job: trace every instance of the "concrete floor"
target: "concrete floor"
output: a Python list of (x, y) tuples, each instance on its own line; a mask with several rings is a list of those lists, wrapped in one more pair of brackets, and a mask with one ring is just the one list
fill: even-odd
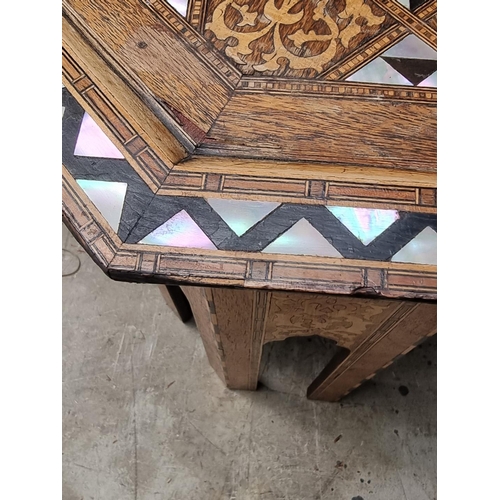
[(304, 397), (305, 389), (326, 362), (333, 346), (322, 339), (293, 339), (268, 345), (262, 360), (261, 387), (255, 393), (228, 391), (209, 366), (193, 320), (183, 325), (166, 306), (156, 286), (113, 282), (92, 262), (63, 225), (63, 275), (63, 314), (63, 500), (220, 500), (319, 500), (434, 500), (436, 496), (436, 338), (432, 338), (339, 403), (310, 402)]

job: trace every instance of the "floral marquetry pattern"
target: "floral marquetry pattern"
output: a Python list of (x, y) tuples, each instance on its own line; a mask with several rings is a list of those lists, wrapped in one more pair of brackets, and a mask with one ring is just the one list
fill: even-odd
[(208, 5), (209, 13), (205, 27), (205, 36), (237, 64), (241, 71), (246, 74), (285, 75), (314, 77), (345, 56), (351, 51), (394, 23), (391, 17), (369, 0), (347, 0), (343, 3), (330, 0), (274, 0), (250, 2), (231, 0), (215, 1)]

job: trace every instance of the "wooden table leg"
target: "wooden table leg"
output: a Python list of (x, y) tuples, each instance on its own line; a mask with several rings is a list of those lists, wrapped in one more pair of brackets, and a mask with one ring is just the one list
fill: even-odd
[(379, 325), (375, 330), (367, 334), (358, 345), (346, 355), (336, 356), (332, 360), (308, 388), (307, 395), (309, 399), (332, 401), (337, 401), (359, 386), (364, 382), (372, 378), (379, 371), (386, 368), (397, 359), (410, 351), (426, 338), (435, 334), (437, 326), (437, 308), (436, 304), (410, 302), (400, 302), (393, 314)]
[(179, 286), (171, 285), (158, 285), (158, 286), (167, 305), (184, 323), (190, 320), (192, 316), (192, 313), (190, 305), (186, 297)]
[(210, 363), (214, 370), (230, 389), (236, 389), (255, 390), (257, 386), (262, 349), (265, 313), (268, 294), (259, 291), (200, 287), (190, 286), (181, 288), (188, 299)]

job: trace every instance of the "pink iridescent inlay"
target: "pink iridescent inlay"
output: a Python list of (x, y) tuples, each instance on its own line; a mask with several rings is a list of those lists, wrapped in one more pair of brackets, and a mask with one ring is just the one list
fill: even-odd
[(367, 245), (383, 232), (399, 218), (399, 213), (395, 210), (375, 209), (344, 207), (340, 207), (328, 206), (327, 209), (348, 228), (350, 232), (356, 236), (364, 245)]
[(139, 242), (143, 244), (178, 247), (199, 248), (216, 250), (217, 248), (193, 220), (184, 209), (174, 216), (153, 231)]
[(78, 156), (97, 157), (104, 158), (123, 159), (124, 157), (116, 147), (104, 133), (93, 119), (85, 112), (81, 125), (75, 149), (74, 154)]

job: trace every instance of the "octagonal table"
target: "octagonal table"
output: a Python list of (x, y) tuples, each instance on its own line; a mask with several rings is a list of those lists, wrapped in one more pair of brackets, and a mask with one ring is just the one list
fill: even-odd
[(191, 307), (212, 367), (230, 389), (256, 389), (263, 344), (293, 336), (318, 335), (337, 341), (336, 355), (309, 387), (308, 398), (336, 401), (436, 332), (436, 77), (436, 4), (434, 0), (190, 0), (187, 4), (179, 0), (63, 0), (63, 219), (82, 246), (111, 279), (160, 284), (169, 304), (185, 321)]

